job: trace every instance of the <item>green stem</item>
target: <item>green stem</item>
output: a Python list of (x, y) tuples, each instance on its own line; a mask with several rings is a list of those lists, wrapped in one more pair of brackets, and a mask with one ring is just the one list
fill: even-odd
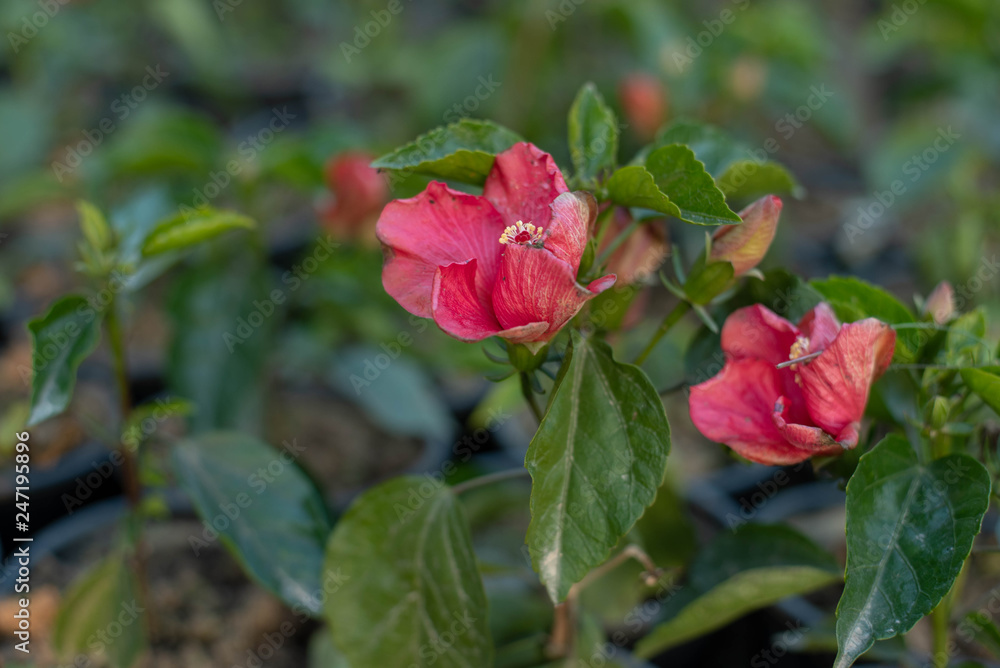
[(685, 301), (680, 301), (668, 315), (664, 319), (643, 351), (637, 357), (634, 362), (635, 365), (641, 365), (646, 359), (662, 338), (691, 308), (690, 302)]
[(597, 217), (594, 224), (595, 232), (595, 245), (599, 248), (603, 242), (610, 228), (608, 222), (614, 212), (615, 207), (613, 205), (607, 207), (604, 211), (600, 212)]
[(946, 668), (949, 662), (948, 643), (948, 630), (950, 611), (950, 600), (946, 597), (931, 613), (932, 633), (932, 662), (933, 668)]
[(523, 468), (514, 468), (491, 473), (464, 481), (453, 486), (451, 491), (456, 495), (493, 483), (516, 478), (528, 475), (528, 471)]
[(541, 423), (543, 414), (538, 405), (533, 391), (531, 387), (531, 380), (527, 372), (521, 372), (520, 377), (522, 393), (526, 400), (532, 412), (539, 424)]
[[(138, 582), (140, 603), (148, 610), (144, 617), (150, 637), (155, 636), (156, 628), (154, 612), (150, 604), (144, 542), (143, 543), (141, 520), (137, 512), (141, 502), (141, 485), (136, 454), (123, 442), (119, 442), (119, 448), (122, 458), (123, 483), (127, 500), (135, 520), (134, 524), (135, 540), (134, 562), (136, 577)], [(127, 356), (122, 330), (117, 311), (117, 300), (111, 300), (105, 319), (119, 399), (121, 423), (126, 424), (132, 411), (132, 405), (128, 379)]]
[(951, 588), (938, 605), (931, 613), (932, 635), (932, 668), (947, 668), (950, 659), (949, 644), (949, 629), (952, 610), (954, 604), (959, 598), (963, 589), (969, 561), (967, 557)]

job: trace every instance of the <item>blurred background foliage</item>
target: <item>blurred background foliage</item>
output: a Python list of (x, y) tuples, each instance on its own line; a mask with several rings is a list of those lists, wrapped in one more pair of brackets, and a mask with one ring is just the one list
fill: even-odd
[[(387, 440), (386, 434), (449, 446), (463, 421), (498, 440), (517, 425), (495, 417), (519, 402), (516, 385), (483, 386), (482, 375), (496, 369), (475, 345), (460, 344), (404, 312), (381, 290), (378, 255), (370, 228), (362, 238), (328, 238), (320, 213), (332, 197), (323, 175), (328, 158), (350, 148), (381, 154), (439, 125), (467, 116), (494, 119), (550, 152), (567, 167), (566, 113), (582, 83), (593, 80), (624, 124), (619, 161), (625, 163), (652, 138), (649, 124), (688, 118), (715, 124), (744, 144), (749, 158), (765, 149), (794, 173), (805, 192), (787, 201), (775, 242), (762, 268), (783, 267), (806, 278), (849, 272), (886, 287), (907, 303), (945, 278), (954, 284), (962, 310), (985, 305), (992, 323), (1000, 322), (1000, 124), (1000, 4), (994, 0), (720, 0), (698, 3), (657, 0), (373, 0), (346, 2), (219, 0), (6, 0), (0, 4), (0, 342), (0, 421), (5, 439), (25, 418), (30, 350), (23, 322), (42, 312), (56, 296), (85, 285), (74, 266), (80, 234), (74, 203), (92, 200), (120, 230), (145, 228), (180, 208), (204, 203), (245, 213), (259, 222), (256, 230), (216, 241), (186, 258), (169, 258), (145, 288), (128, 299), (133, 393), (138, 400), (165, 393), (191, 399), (196, 409), (185, 428), (190, 432), (233, 427), (280, 441), (288, 434), (337, 447), (303, 464), (342, 502), (362, 485), (408, 468), (426, 470), (442, 458), (426, 450), (416, 462), (413, 444)], [(288, 299), (229, 351), (226, 339), (276, 289)], [(374, 371), (379, 391), (357, 392), (349, 377), (366, 375), (366, 363), (394, 350), (407, 359)], [(652, 358), (646, 368), (662, 388), (683, 375), (681, 354)], [(110, 411), (90, 392), (110, 376), (92, 367), (81, 371), (86, 416)], [(685, 225), (671, 243), (687, 259), (701, 245), (704, 231)], [(627, 100), (635, 80), (652, 92), (654, 110), (643, 118)], [(85, 438), (63, 423), (44, 440), (56, 450)], [(427, 182), (419, 175), (392, 184), (394, 197), (411, 196)], [(369, 424), (355, 428), (356, 410), (335, 405), (326, 393), (355, 402)], [(307, 264), (324, 243), (335, 245), (332, 260)], [(523, 537), (523, 526), (494, 526), (490, 529)], [(522, 454), (530, 430), (509, 439)], [(82, 420), (89, 437), (100, 433), (92, 417)], [(711, 469), (711, 465), (692, 457), (691, 468)]]
[[(996, 253), (1000, 236), (1000, 130), (995, 122), (1000, 100), (1000, 10), (993, 0), (802, 2), (787, 0), (732, 0), (694, 5), (654, 0), (469, 1), (247, 2), (240, 0), (153, 0), (124, 4), (103, 0), (11, 0), (0, 7), (0, 24), (7, 43), (0, 55), (0, 309), (6, 342), (17, 346), (2, 396), (16, 402), (4, 415), (13, 422), (25, 411), (27, 340), (20, 323), (41, 312), (52, 299), (83, 282), (73, 269), (79, 231), (73, 202), (81, 198), (95, 202), (121, 229), (146, 227), (180, 209), (205, 204), (242, 211), (258, 221), (257, 231), (217, 242), (185, 259), (167, 259), (159, 272), (181, 263), (131, 301), (135, 330), (130, 337), (133, 373), (159, 379), (148, 388), (194, 398), (201, 408), (188, 427), (262, 429), (261, 374), (295, 380), (310, 379), (349, 397), (358, 393), (343, 380), (402, 334), (416, 335), (404, 351), (427, 365), (391, 364), (386, 374), (414, 392), (446, 375), (452, 397), (475, 398), (466, 386), (494, 368), (475, 346), (464, 345), (409, 317), (381, 289), (376, 247), (370, 227), (357, 238), (328, 237), (320, 214), (334, 197), (324, 179), (324, 163), (338, 152), (357, 148), (377, 156), (436, 126), (468, 116), (495, 119), (550, 152), (566, 167), (566, 112), (582, 82), (593, 80), (623, 122), (620, 162), (627, 163), (661, 123), (687, 118), (715, 124), (742, 143), (745, 158), (767, 155), (789, 167), (804, 188), (798, 201), (789, 199), (764, 269), (782, 266), (807, 278), (847, 272), (883, 285), (906, 302), (948, 278), (964, 310), (983, 303), (1000, 322)], [(429, 427), (427, 408), (415, 405), (410, 416), (368, 404), (368, 414), (407, 435), (442, 437), (447, 430)], [(288, 298), (232, 355), (224, 340), (273, 288)], [(702, 241), (702, 230), (681, 225), (672, 241), (675, 252), (690, 258)], [(410, 196), (424, 187), (425, 176), (393, 181), (393, 196)], [(322, 240), (335, 245), (334, 260), (304, 265)], [(650, 362), (650, 373), (677, 376), (677, 358)]]
[[(991, 0), (849, 2), (733, 1), (691, 4), (650, 0), (399, 2), (399, 15), (389, 15), (386, 1), (322, 3), (161, 0), (125, 4), (96, 0), (11, 0), (0, 7), (0, 22), (8, 44), (0, 55), (0, 225), (18, 232), (3, 244), (1, 303), (9, 308), (14, 298), (11, 284), (33, 260), (65, 258), (74, 245), (57, 228), (32, 226), (31, 220), (69, 215), (68, 202), (83, 196), (111, 209), (195, 201), (230, 159), (241, 162), (241, 171), (210, 203), (246, 209), (262, 222), (269, 249), (301, 236), (309, 224), (310, 202), (323, 195), (322, 166), (326, 157), (349, 146), (384, 151), (446, 121), (467, 115), (494, 118), (566, 161), (564, 113), (583, 80), (593, 80), (611, 101), (626, 75), (645, 72), (663, 84), (668, 119), (691, 117), (719, 125), (755, 149), (773, 137), (780, 147), (775, 158), (792, 167), (810, 196), (787, 214), (778, 246), (768, 260), (810, 274), (841, 270), (874, 276), (900, 290), (925, 292), (942, 277), (964, 286), (996, 246), (998, 222), (996, 187), (1000, 132), (995, 121), (1000, 99), (1000, 12)], [(849, 240), (842, 228), (901, 177), (907, 191), (857, 239)], [(911, 183), (903, 172), (910, 157), (932, 146), (939, 129), (951, 128), (960, 138)], [(288, 126), (257, 151), (242, 143), (266, 125), (277, 108), (292, 114)], [(625, 128), (622, 160), (627, 160), (645, 139)], [(831, 92), (816, 110), (804, 108), (813, 87)], [(148, 67), (165, 73), (161, 82), (140, 93)], [(990, 302), (997, 281), (972, 301)], [(71, 152), (83, 142), (78, 168)]]

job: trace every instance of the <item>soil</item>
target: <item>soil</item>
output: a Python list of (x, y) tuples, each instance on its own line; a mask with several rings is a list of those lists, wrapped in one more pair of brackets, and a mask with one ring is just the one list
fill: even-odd
[[(156, 630), (152, 646), (135, 665), (139, 668), (207, 668), (260, 665), (253, 657), (265, 658), (268, 668), (299, 668), (305, 664), (305, 645), (316, 624), (298, 617), (278, 600), (247, 579), (232, 556), (220, 544), (203, 548), (196, 557), (188, 543), (188, 537), (202, 529), (196, 520), (175, 520), (149, 526), (146, 535), (151, 610), (155, 611)], [(34, 564), (32, 570), (32, 658), (37, 668), (73, 665), (73, 658), (58, 660), (49, 643), (61, 591), (65, 593), (76, 576), (107, 553), (112, 543), (112, 532), (100, 531), (60, 555), (47, 557)], [(12, 663), (21, 659), (8, 643), (4, 643), (2, 661)], [(102, 657), (97, 657), (89, 664), (77, 658), (78, 665), (101, 667), (107, 665)], [(0, 604), (2, 609), (14, 604), (13, 599), (4, 599)], [(6, 626), (12, 615), (2, 614)]]

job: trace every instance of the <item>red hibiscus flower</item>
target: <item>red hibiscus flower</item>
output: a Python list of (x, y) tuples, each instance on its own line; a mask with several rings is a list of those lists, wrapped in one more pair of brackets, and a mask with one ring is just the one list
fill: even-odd
[(325, 226), (336, 235), (345, 238), (370, 238), (371, 226), (389, 197), (389, 188), (384, 178), (370, 164), (375, 157), (364, 152), (348, 151), (335, 156), (328, 161), (325, 167), (325, 175), (328, 186), (335, 196), (333, 200), (323, 205), (320, 214)]
[(391, 201), (384, 209), (375, 230), (387, 253), (382, 282), (387, 292), (412, 314), (432, 318), (445, 332), (461, 340), (476, 341), (495, 335), (536, 350), (552, 338), (579, 310), (585, 302), (612, 285), (616, 278), (612, 273), (583, 286), (575, 280), (597, 206), (588, 193), (569, 192), (564, 179), (551, 156), (529, 143), (519, 143), (498, 155), (484, 185), (482, 197), (456, 191), (439, 182), (432, 182), (415, 198)]
[[(829, 305), (822, 303), (802, 318), (797, 327), (759, 304), (735, 311), (725, 322), (720, 343), (727, 359), (722, 371), (712, 379), (691, 388), (690, 413), (695, 426), (709, 439), (728, 445), (746, 459), (766, 464), (779, 465), (796, 463), (817, 455), (832, 455), (857, 446), (860, 426), (872, 383), (885, 372), (891, 362), (895, 345), (895, 333), (888, 325), (872, 318), (840, 326)], [(816, 353), (820, 355), (780, 369), (776, 365)]]

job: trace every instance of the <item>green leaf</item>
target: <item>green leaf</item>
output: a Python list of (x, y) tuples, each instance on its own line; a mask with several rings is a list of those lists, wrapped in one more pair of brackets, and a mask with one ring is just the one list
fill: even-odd
[(751, 200), (769, 194), (796, 194), (803, 191), (790, 172), (783, 166), (774, 162), (759, 162), (755, 160), (738, 160), (729, 164), (716, 181), (719, 188), (726, 196), (727, 200)]
[(206, 524), (205, 531), (188, 539), (196, 553), (207, 546), (216, 531), (247, 573), (295, 609), (303, 609), (315, 615), (320, 613), (326, 582), (321, 580), (325, 544), (331, 528), (323, 498), (312, 482), (295, 462), (304, 448), (293, 440), (284, 442), (280, 451), (250, 436), (234, 432), (215, 432), (183, 441), (175, 446), (172, 457), (175, 474)]
[(376, 159), (371, 166), (380, 169), (402, 170), (408, 173), (421, 173), (440, 178), (481, 185), (492, 167), (495, 155), (523, 140), (515, 133), (490, 121), (471, 119), (463, 119), (455, 123), (435, 129), (419, 137), (414, 141)]
[(672, 202), (669, 197), (660, 191), (653, 177), (645, 167), (640, 165), (632, 165), (618, 169), (609, 179), (606, 185), (608, 190), (609, 197), (614, 203), (623, 206), (649, 209), (677, 217), (681, 215), (680, 209)]
[(103, 654), (114, 668), (126, 668), (134, 663), (146, 645), (144, 610), (138, 603), (138, 587), (133, 570), (125, 561), (125, 554), (116, 551), (85, 573), (75, 582), (62, 603), (53, 626), (52, 645), (62, 660), (69, 661), (81, 654)]
[(969, 612), (958, 627), (960, 634), (967, 638), (971, 635), (980, 645), (989, 650), (994, 657), (1000, 658), (1000, 629), (993, 623), (992, 616), (983, 610)]
[(250, 218), (234, 212), (203, 208), (182, 211), (159, 222), (145, 240), (142, 250), (144, 256), (150, 256), (174, 250), (187, 248), (234, 229), (253, 229), (256, 223)]
[(707, 225), (730, 224), (739, 224), (742, 219), (725, 204), (725, 197), (703, 165), (695, 156), (691, 149), (682, 145), (674, 144), (657, 149), (647, 159), (645, 167), (652, 176), (659, 191), (667, 196), (680, 212), (679, 218), (688, 222)]
[(548, 409), (529, 447), (524, 464), (534, 480), (530, 504), (532, 519), (526, 536), (532, 561), (554, 602), (563, 601), (571, 585), (583, 578), (590, 570), (606, 560), (610, 552), (654, 500), (664, 477), (666, 461), (670, 446), (670, 431), (663, 405), (651, 382), (637, 366), (615, 362), (606, 342), (584, 337), (574, 331)]
[(665, 481), (658, 491), (655, 501), (637, 522), (634, 531), (641, 545), (657, 566), (663, 568), (682, 565), (688, 562), (695, 551), (697, 544), (694, 526), (685, 508), (683, 499), (669, 481)]
[(308, 668), (351, 668), (344, 656), (334, 645), (329, 629), (323, 628), (313, 634), (309, 641), (307, 656)]
[(102, 313), (96, 310), (82, 296), (70, 295), (57, 300), (45, 315), (29, 322), (28, 327), (32, 340), (32, 363), (33, 373), (30, 413), (27, 426), (33, 426), (64, 411), (72, 398), (78, 368), (84, 359), (94, 351), (99, 341)]
[[(845, 322), (851, 322), (870, 317), (876, 318), (891, 325), (911, 323), (915, 322), (913, 314), (891, 294), (877, 287), (856, 278), (834, 276), (824, 280), (813, 280), (809, 284), (830, 303), (839, 319)], [(920, 346), (921, 334), (919, 329), (897, 329), (897, 341), (894, 359), (898, 362), (913, 362)]]
[(189, 420), (189, 429), (194, 432), (222, 429), (237, 429), (244, 432), (256, 432), (260, 429), (263, 401), (261, 380), (266, 356), (272, 344), (272, 334), (292, 288), (286, 281), (277, 289), (252, 254), (244, 252), (235, 257), (213, 256), (207, 261), (189, 268), (177, 277), (171, 288), (168, 304), (174, 335), (169, 348), (167, 376), (171, 394), (190, 400), (197, 408)]
[(740, 218), (726, 206), (724, 196), (690, 150), (680, 145), (673, 145), (659, 149), (651, 155), (647, 166), (633, 165), (624, 167), (616, 171), (607, 182), (609, 199), (622, 206), (645, 208), (671, 215), (691, 223), (712, 225), (741, 223)]
[(644, 163), (650, 154), (657, 149), (673, 144), (682, 144), (689, 147), (704, 165), (709, 173), (717, 175), (729, 164), (742, 156), (736, 143), (726, 134), (714, 126), (694, 121), (679, 120), (660, 130), (652, 143), (639, 152), (633, 162), (637, 164)]
[(355, 403), (376, 423), (390, 433), (423, 438), (435, 442), (448, 441), (455, 432), (456, 426), (449, 408), (444, 402), (425, 367), (404, 356), (396, 357), (386, 367), (377, 369), (381, 372), (374, 381), (368, 380), (371, 362), (387, 355), (382, 349), (374, 346), (354, 346), (341, 350), (336, 358), (330, 380), (348, 398)]
[(354, 668), (381, 668), (385, 666), (435, 665), (450, 668), (492, 665), (493, 650), (487, 623), (487, 600), (472, 548), (467, 520), (450, 490), (432, 477), (400, 477), (373, 488), (357, 499), (340, 521), (327, 544), (326, 574), (334, 574), (344, 583), (335, 595), (328, 597), (325, 612), (336, 645)]
[(99, 209), (87, 201), (78, 201), (77, 208), (82, 232), (89, 245), (96, 251), (108, 250), (112, 245), (114, 240), (113, 233), (109, 224)]
[(801, 197), (802, 189), (788, 170), (780, 164), (769, 159), (769, 153), (773, 153), (779, 148), (772, 138), (761, 147), (753, 148), (741, 142), (736, 141), (714, 126), (696, 122), (680, 120), (663, 129), (657, 136), (653, 143), (640, 152), (632, 164), (644, 162), (649, 155), (658, 148), (672, 144), (682, 144), (688, 146), (713, 177), (728, 199), (739, 199), (746, 200), (766, 194), (790, 194)]
[(962, 369), (960, 373), (965, 384), (999, 415), (1000, 413), (1000, 375), (983, 369)]
[(613, 112), (606, 104), (593, 83), (587, 83), (580, 89), (569, 112), (568, 127), (570, 152), (577, 178), (586, 183), (592, 183), (606, 170), (614, 169), (617, 159), (619, 132), (617, 121)]
[(984, 308), (980, 307), (962, 315), (949, 324), (946, 335), (943, 350), (939, 351), (937, 358), (938, 362), (952, 366), (978, 367), (989, 363), (993, 357), (990, 350), (991, 345), (986, 338), (988, 329)]
[(636, 645), (635, 654), (642, 658), (650, 658), (667, 649), (720, 628), (751, 611), (768, 606), (786, 597), (809, 592), (840, 580), (841, 571), (834, 558), (807, 538), (787, 527), (776, 525), (745, 524), (735, 532), (720, 534), (693, 559), (687, 584), (666, 601), (665, 607), (666, 621), (656, 627)]
[(734, 272), (733, 265), (727, 261), (713, 262), (705, 265), (701, 257), (692, 271), (684, 285), (684, 292), (692, 303), (702, 305), (707, 304), (726, 289), (733, 282)]
[(161, 399), (137, 406), (133, 409), (122, 427), (121, 436), (122, 443), (130, 447), (138, 447), (151, 432), (146, 421), (151, 420), (156, 424), (175, 416), (189, 415), (195, 411), (196, 407), (188, 400), (173, 398)]
[(876, 641), (904, 633), (934, 608), (951, 587), (972, 547), (989, 503), (990, 477), (984, 467), (969, 455), (951, 454), (922, 466), (907, 439), (891, 434), (863, 456), (847, 487), (847, 560), (846, 585), (837, 610), (837, 631), (839, 650), (835, 668), (847, 668)]

